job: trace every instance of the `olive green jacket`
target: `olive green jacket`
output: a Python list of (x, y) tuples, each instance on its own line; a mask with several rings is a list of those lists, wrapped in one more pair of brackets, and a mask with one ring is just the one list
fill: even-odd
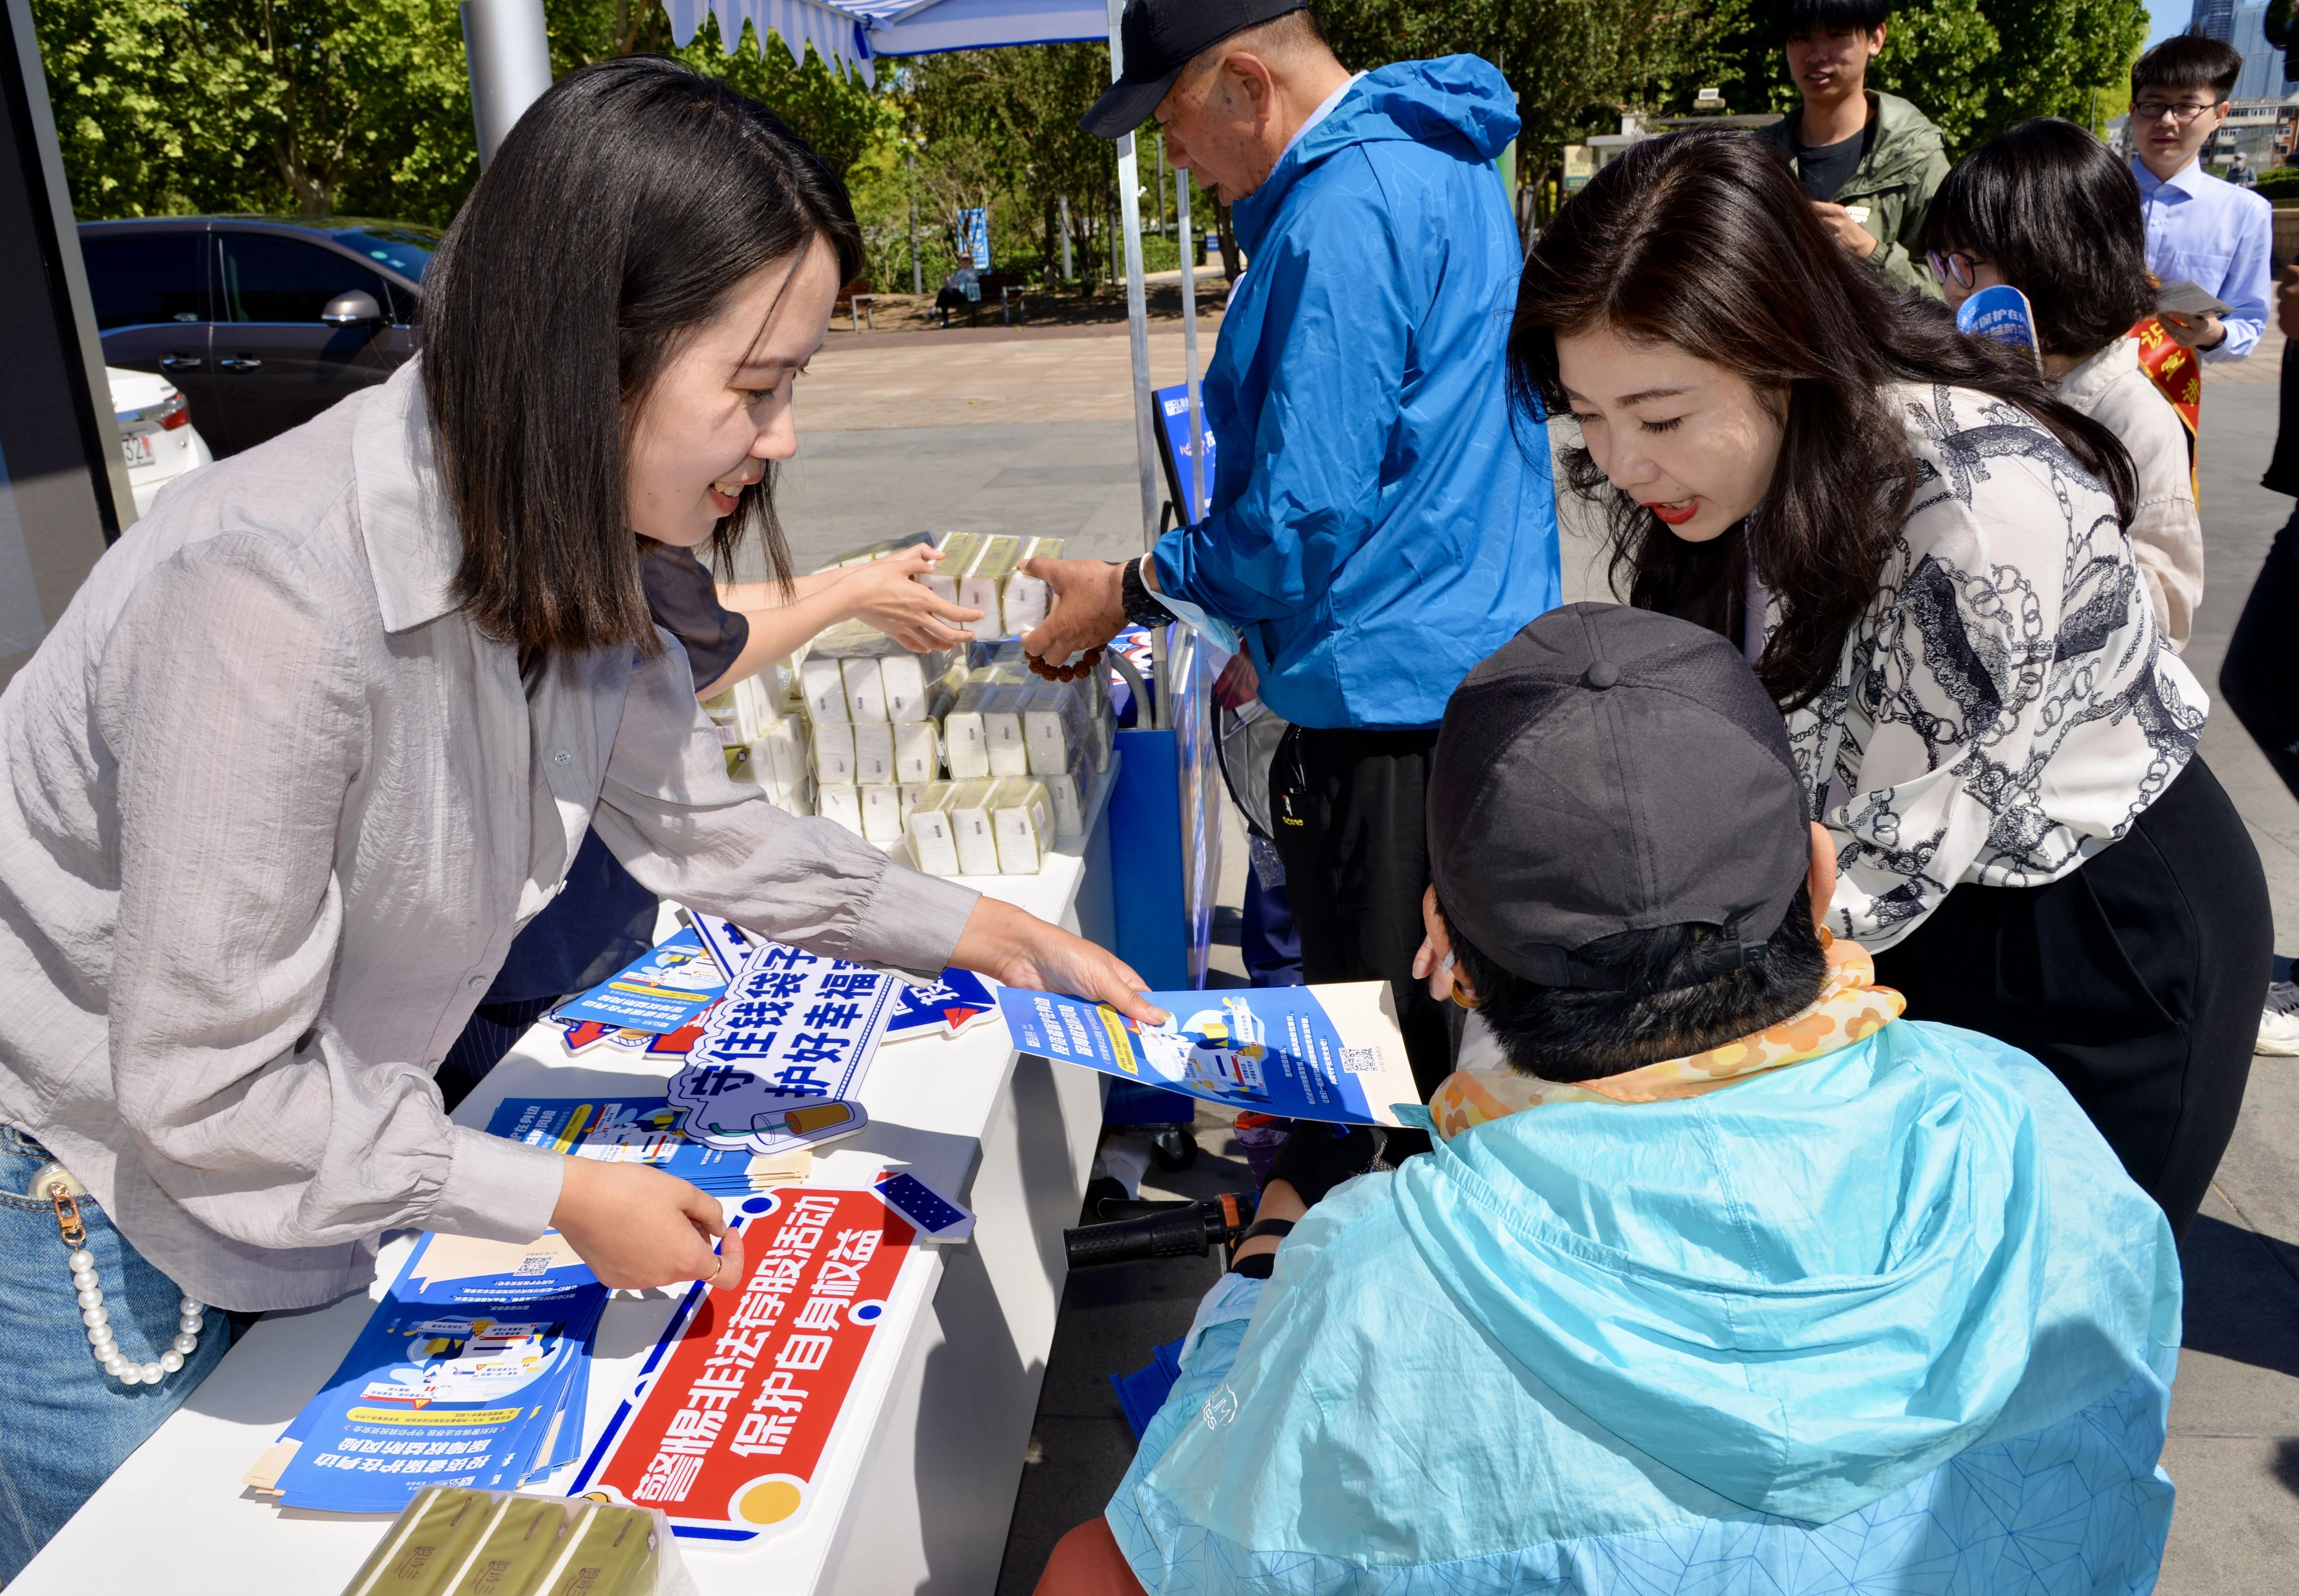
[[(1875, 133), (1868, 149), (1834, 202), (1849, 207), (1866, 206), (1870, 214), (1860, 225), (1880, 243), (1870, 261), (1895, 283), (1938, 296), (1939, 290), (1923, 266), (1920, 238), (1927, 208), (1949, 168), (1938, 129), (1912, 104), (1891, 95), (1871, 90), (1867, 96), (1875, 106)], [(1800, 110), (1756, 131), (1772, 143), (1795, 170), (1798, 166), (1794, 133)]]

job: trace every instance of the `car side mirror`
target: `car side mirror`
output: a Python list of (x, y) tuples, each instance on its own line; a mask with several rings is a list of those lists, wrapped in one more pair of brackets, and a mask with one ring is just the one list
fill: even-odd
[(363, 291), (352, 291), (338, 295), (329, 301), (321, 311), (320, 321), (334, 327), (351, 327), (378, 323), (386, 319), (375, 297)]

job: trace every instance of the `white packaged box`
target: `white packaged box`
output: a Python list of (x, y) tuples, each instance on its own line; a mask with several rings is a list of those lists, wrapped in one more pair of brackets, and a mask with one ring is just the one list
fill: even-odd
[(852, 785), (856, 777), (856, 728), (844, 723), (817, 724), (812, 731), (813, 765), (818, 782), (825, 786)]
[(835, 822), (858, 835), (863, 835), (863, 824), (859, 787), (850, 784), (825, 784), (818, 788), (817, 801), (819, 815)]
[(799, 667), (800, 692), (808, 714), (817, 725), (847, 722), (850, 719), (840, 660), (810, 654)]
[(941, 755), (936, 727), (930, 719), (902, 723), (890, 727), (892, 744), (892, 761), (894, 779), (901, 783), (922, 785), (934, 780), (940, 773)]
[(891, 785), (896, 780), (894, 755), (894, 727), (884, 722), (858, 724), (852, 728), (854, 744), (853, 778), (859, 784)]
[(809, 763), (802, 723), (797, 718), (786, 716), (772, 723), (751, 744), (752, 777), (771, 792), (786, 790), (800, 784), (808, 776)]
[(954, 790), (950, 783), (936, 783), (928, 787), (904, 820), (918, 869), (938, 876), (953, 876), (960, 873), (952, 820), (948, 810)]
[(851, 719), (858, 725), (887, 720), (886, 695), (879, 660), (874, 657), (849, 658), (841, 661), (842, 682)]
[(1084, 804), (1091, 781), (1087, 772), (1088, 761), (1082, 756), (1070, 770), (1039, 777), (1044, 782), (1053, 815), (1054, 835), (1060, 840), (1070, 840), (1084, 834)]
[(1019, 684), (995, 686), (984, 702), (982, 712), (983, 736), (987, 749), (989, 772), (992, 777), (1023, 776), (1029, 772), (1028, 754), (1023, 734), (1023, 707), (1032, 689)]
[(1004, 637), (1003, 605), (1006, 583), (1018, 570), (1023, 540), (1017, 536), (999, 534), (985, 538), (980, 550), (958, 581), (958, 603), (982, 611), (981, 620), (968, 624), (977, 637)]
[(982, 708), (995, 689), (987, 684), (970, 682), (959, 692), (943, 720), (947, 759), (950, 778), (959, 781), (980, 779), (991, 775)]
[(987, 802), (1001, 873), (1035, 875), (1052, 840), (1052, 812), (1044, 784), (1031, 778), (1007, 778), (997, 782)]
[(936, 783), (904, 783), (899, 786), (901, 819), (905, 827)]
[(892, 785), (873, 784), (859, 787), (863, 835), (875, 842), (890, 843), (900, 839), (903, 834), (899, 789)]
[(1018, 567), (1035, 558), (1060, 559), (1066, 546), (1065, 538), (1034, 537), (1025, 544), (1016, 572), (1006, 582), (1002, 597), (1003, 631), (1007, 636), (1017, 638), (1044, 623), (1051, 606), (1051, 586), (1042, 578), (1031, 576)]
[(947, 809), (960, 875), (992, 875), (1000, 873), (1000, 856), (988, 804), (995, 783), (985, 780), (970, 781), (954, 787)]
[(1031, 689), (1023, 711), (1023, 729), (1029, 774), (1044, 777), (1062, 774), (1073, 769), (1075, 755), (1084, 751), (1091, 735), (1087, 724), (1087, 711), (1075, 683), (1041, 682)]
[(951, 603), (959, 603), (959, 583), (972, 561), (977, 556), (985, 539), (979, 534), (951, 532), (942, 535), (937, 542), (945, 558), (933, 571), (918, 579), (938, 596)]

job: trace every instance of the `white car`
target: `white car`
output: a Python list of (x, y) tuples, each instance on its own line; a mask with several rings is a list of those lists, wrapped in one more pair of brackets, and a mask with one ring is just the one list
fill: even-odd
[(213, 461), (208, 447), (194, 427), (183, 395), (166, 378), (153, 373), (107, 366), (106, 374), (137, 515), (148, 513), (161, 487), (184, 474)]

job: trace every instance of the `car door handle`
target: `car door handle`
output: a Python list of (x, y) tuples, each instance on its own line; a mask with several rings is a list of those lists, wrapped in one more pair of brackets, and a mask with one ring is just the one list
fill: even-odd
[(219, 362), (222, 369), (234, 371), (255, 370), (261, 368), (264, 362), (260, 358), (248, 355), (223, 356)]
[(167, 354), (161, 357), (160, 363), (165, 370), (172, 371), (195, 370), (204, 365), (203, 358), (176, 354)]

